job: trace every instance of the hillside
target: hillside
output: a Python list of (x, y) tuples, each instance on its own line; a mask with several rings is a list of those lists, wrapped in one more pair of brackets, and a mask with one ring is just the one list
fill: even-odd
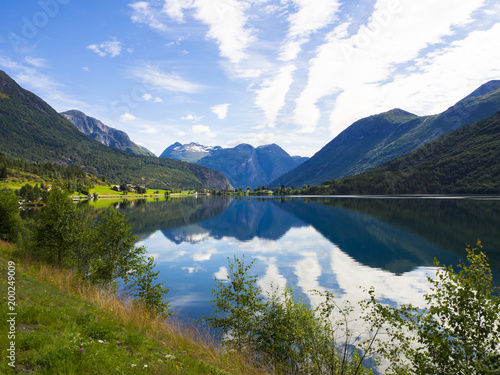
[(490, 81), (482, 86), (450, 108), (438, 115), (420, 117), (399, 109), (394, 109), (390, 111), (358, 120), (342, 132), (307, 161), (272, 182), (270, 186), (293, 185), (300, 187), (306, 184), (318, 184), (326, 180), (335, 179), (360, 173), (383, 164), (407, 153), (432, 140), (461, 127), (492, 115), (500, 109), (500, 81)]
[(276, 178), (299, 165), (308, 158), (295, 156), (291, 156), (279, 146), (275, 144), (265, 145), (255, 148), (248, 144), (242, 144), (238, 145), (233, 148), (222, 148), (219, 146), (211, 147), (193, 143), (183, 145), (177, 142), (167, 148), (160, 156), (181, 160), (193, 162), (205, 167), (219, 171), (225, 175), (234, 187), (239, 187), (246, 188), (247, 186), (254, 187), (267, 185)]
[(80, 132), (77, 128), (36, 95), (22, 88), (4, 72), (0, 71), (0, 151), (10, 158), (17, 158), (31, 162), (49, 162), (79, 167), (92, 174), (105, 177), (109, 181), (115, 183), (133, 183), (145, 185), (151, 188), (198, 188), (207, 187), (219, 189), (227, 189), (232, 187), (225, 177), (218, 172), (189, 163), (167, 159), (137, 155), (106, 146)]
[(99, 120), (85, 115), (83, 112), (76, 110), (71, 110), (60, 113), (83, 133), (105, 145), (140, 155), (151, 156), (155, 156), (152, 152), (143, 147), (132, 142), (127, 134), (120, 130), (108, 126), (104, 124)]
[(355, 176), (346, 177), (340, 180), (323, 182), (322, 186), (311, 188), (330, 193), (351, 194), (431, 194), (450, 193), (473, 194), (500, 194), (500, 112), (497, 113), (478, 122), (465, 126), (428, 143), (408, 154), (394, 160), (382, 166)]

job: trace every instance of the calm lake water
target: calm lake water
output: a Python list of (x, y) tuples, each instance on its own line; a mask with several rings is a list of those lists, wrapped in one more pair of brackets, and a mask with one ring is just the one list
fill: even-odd
[(161, 272), (159, 277), (170, 289), (167, 298), (180, 317), (195, 319), (212, 312), (211, 300), (215, 277), (220, 278), (226, 275), (228, 258), (245, 256), (248, 261), (256, 260), (252, 269), (258, 276), (258, 283), (265, 290), (271, 290), (271, 285), (294, 287), (295, 291), (314, 307), (320, 302), (311, 290), (331, 290), (340, 301), (356, 301), (367, 297), (362, 288), (374, 287), (378, 298), (391, 305), (403, 303), (423, 304), (423, 294), (429, 287), (425, 276), (434, 274), (433, 259), (437, 257), (442, 263), (456, 265), (460, 258), (465, 258), (465, 246), (481, 239), (493, 269), (495, 282), (499, 285), (500, 257), (500, 197), (384, 197), (342, 197), (230, 197), (226, 198), (186, 197), (155, 201), (127, 200), (114, 205), (128, 217), (134, 233), (139, 237), (138, 245), (144, 245), (155, 258)]

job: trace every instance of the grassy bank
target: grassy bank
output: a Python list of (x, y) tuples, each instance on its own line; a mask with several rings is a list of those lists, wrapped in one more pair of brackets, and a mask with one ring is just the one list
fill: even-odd
[[(243, 360), (231, 354), (223, 353), (209, 337), (192, 328), (186, 327), (171, 320), (166, 323), (138, 308), (128, 305), (114, 295), (92, 286), (84, 285), (69, 271), (13, 257), (13, 247), (2, 242), (0, 246), (0, 282), (2, 294), (0, 329), (0, 350), (1, 354), (0, 373), (5, 374), (23, 373), (40, 374), (227, 374), (252, 374), (260, 372), (245, 365)], [(15, 262), (15, 284), (8, 285), (8, 261)], [(15, 285), (15, 310), (9, 310), (8, 286)], [(15, 368), (10, 367), (11, 359), (7, 358), (11, 340), (15, 343)], [(11, 329), (8, 320), (15, 316), (15, 332)], [(15, 338), (8, 337), (9, 333), (15, 333)], [(14, 312), (18, 315), (7, 315)]]

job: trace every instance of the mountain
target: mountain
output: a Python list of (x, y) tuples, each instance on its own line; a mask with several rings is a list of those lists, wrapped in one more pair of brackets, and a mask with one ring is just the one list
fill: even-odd
[(182, 145), (181, 143), (176, 142), (164, 150), (160, 157), (186, 161), (188, 162), (195, 163), (202, 158), (208, 156), (212, 155), (220, 150), (222, 148), (219, 146), (212, 147), (210, 146), (204, 146), (194, 142), (187, 144)]
[(475, 123), (460, 128), (444, 135), (399, 158), (393, 160), (381, 166), (358, 175), (346, 177), (340, 180), (328, 181), (321, 185), (310, 189), (320, 189), (314, 193), (353, 194), (495, 194), (500, 194), (500, 111), (495, 114)]
[(221, 173), (189, 163), (174, 160), (138, 155), (106, 146), (80, 132), (74, 125), (34, 94), (22, 88), (4, 72), (0, 70), (0, 152), (10, 157), (32, 162), (49, 162), (80, 167), (88, 172), (101, 176), (114, 183), (131, 183), (142, 184), (152, 188), (198, 188), (207, 187), (226, 190), (232, 186)]
[(105, 145), (140, 155), (155, 156), (152, 152), (143, 147), (132, 142), (127, 134), (121, 130), (115, 129), (104, 124), (99, 120), (85, 115), (83, 112), (76, 110), (70, 110), (60, 114), (70, 121), (74, 125), (83, 133)]
[(195, 143), (191, 143), (183, 145), (177, 142), (167, 148), (160, 156), (180, 160), (191, 161), (208, 168), (222, 172), (228, 179), (234, 187), (251, 187), (264, 186), (279, 176), (294, 168), (308, 158), (297, 156), (292, 157), (276, 144), (265, 145), (255, 148), (248, 144), (241, 144), (233, 148), (226, 148), (205, 146)]
[(418, 116), (399, 109), (394, 109), (387, 112), (358, 120), (346, 129), (308, 160), (272, 182), (271, 186), (290, 185), (302, 186), (306, 184), (319, 184), (326, 180), (337, 179), (345, 176), (354, 175), (383, 164), (405, 154), (438, 137), (468, 124), (475, 122), (492, 115), (500, 109), (500, 81), (490, 81), (482, 86), (450, 108), (438, 115), (426, 116)]

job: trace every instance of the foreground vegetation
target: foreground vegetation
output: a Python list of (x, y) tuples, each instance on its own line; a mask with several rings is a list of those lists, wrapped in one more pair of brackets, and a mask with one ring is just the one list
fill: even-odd
[(306, 304), (293, 298), (293, 290), (289, 288), (276, 289), (264, 299), (255, 277), (249, 273), (252, 264), (236, 258), (229, 262), (227, 280), (217, 280), (213, 303), (216, 312), (205, 319), (213, 327), (219, 330), (220, 337), (231, 349), (252, 354), (255, 361), (267, 361), (273, 372), (281, 374), (372, 374), (371, 370), (364, 367), (369, 358), (371, 365), (382, 365), (387, 374), (451, 374), (475, 374), (480, 375), (500, 373), (500, 289), (492, 287), (492, 277), (486, 256), (480, 251), (481, 245), (479, 240), (476, 247), (467, 247), (467, 261), (459, 265), (460, 271), (456, 273), (452, 267), (443, 267), (436, 261), (436, 278), (428, 278), (431, 287), (429, 293), (425, 294), (427, 307), (406, 305), (391, 308), (377, 300), (375, 290), (369, 289), (367, 300), (360, 302), (361, 315), (355, 316), (354, 307), (349, 304), (342, 306), (336, 302), (333, 294), (327, 291), (317, 293), (323, 297), (323, 301), (314, 311)]
[[(14, 246), (0, 241), (0, 277), (2, 281), (2, 295), (0, 329), (0, 350), (2, 354), (0, 364), (0, 374), (24, 373), (39, 374), (225, 374), (233, 373), (258, 374), (259, 370), (247, 366), (241, 358), (221, 352), (216, 343), (194, 326), (186, 326), (172, 318), (166, 322), (137, 305), (132, 305), (103, 289), (82, 282), (73, 271), (17, 257)], [(16, 308), (15, 355), (15, 368), (8, 364), (12, 361), (7, 357), (10, 341), (7, 337), (9, 330), (7, 319), (7, 273), (9, 261), (15, 263)]]

